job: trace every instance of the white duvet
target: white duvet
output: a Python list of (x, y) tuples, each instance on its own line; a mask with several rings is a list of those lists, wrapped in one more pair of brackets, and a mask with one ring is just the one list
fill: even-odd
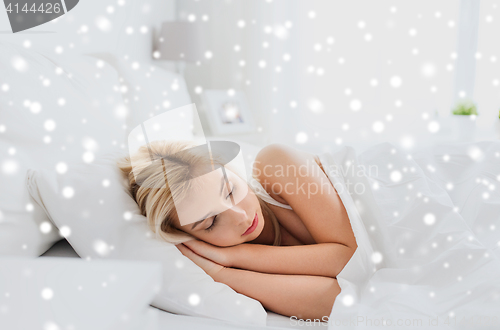
[(379, 144), (357, 155), (351, 147), (344, 147), (337, 152), (320, 154), (321, 162), (346, 207), (358, 245), (356, 252), (337, 278), (342, 291), (337, 297), (328, 321), (328, 329), (388, 328), (397, 329), (500, 329), (500, 273), (500, 141), (438, 145), (411, 156), (389, 143)]

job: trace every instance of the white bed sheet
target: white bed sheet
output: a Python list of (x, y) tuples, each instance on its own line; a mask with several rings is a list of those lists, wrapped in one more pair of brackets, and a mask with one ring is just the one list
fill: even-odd
[[(219, 330), (230, 329), (259, 329), (260, 327), (255, 325), (237, 324), (214, 319), (174, 314), (158, 309), (159, 312), (158, 329), (187, 329), (194, 330), (201, 329), (206, 330), (215, 329)], [(303, 321), (291, 320), (287, 317), (267, 310), (267, 324), (265, 329), (299, 329), (308, 328), (306, 329), (326, 328), (326, 324), (312, 321), (307, 323)], [(78, 258), (78, 255), (67, 241), (64, 238), (56, 243), (45, 253), (40, 257)], [(157, 309), (151, 305), (151, 308)]]

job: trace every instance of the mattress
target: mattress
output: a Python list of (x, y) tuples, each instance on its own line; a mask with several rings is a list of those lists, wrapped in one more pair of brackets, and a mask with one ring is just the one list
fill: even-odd
[[(150, 308), (158, 310), (158, 329), (188, 329), (195, 330), (199, 329), (208, 330), (215, 329), (219, 330), (230, 329), (256, 329), (260, 327), (254, 325), (240, 324), (236, 324), (219, 320), (213, 319), (175, 314), (161, 310), (151, 306)], [(297, 329), (326, 328), (326, 323), (315, 322), (311, 321), (299, 321), (282, 315), (267, 311), (267, 322), (266, 329)], [(79, 258), (78, 255), (67, 241), (63, 239), (54, 244), (48, 251), (44, 253), (41, 257), (77, 258)]]

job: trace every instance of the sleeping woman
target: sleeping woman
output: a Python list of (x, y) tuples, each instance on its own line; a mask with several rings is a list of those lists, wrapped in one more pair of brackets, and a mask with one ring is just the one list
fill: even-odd
[[(202, 192), (214, 200), (200, 212), (209, 216), (188, 224), (180, 223), (173, 196), (186, 196), (191, 188), (185, 179), (198, 167), (207, 166), (207, 159), (179, 152), (191, 148), (193, 144), (187, 141), (166, 142), (154, 140), (148, 149), (145, 145), (133, 156), (134, 164), (148, 163), (152, 156), (163, 158), (163, 162), (148, 170), (145, 180), (163, 182), (163, 189), (151, 188), (138, 185), (132, 172), (130, 157), (126, 157), (118, 163), (120, 168), (129, 178), (131, 192), (142, 212), (147, 218), (151, 229), (163, 239), (176, 245), (178, 249), (216, 281), (227, 285), (237, 292), (260, 301), (266, 309), (289, 317), (294, 316), (300, 319), (323, 319), (330, 315), (336, 296), (341, 292), (336, 277), (351, 258), (357, 246), (347, 213), (342, 202), (326, 174), (317, 156), (280, 144), (272, 144), (265, 147), (258, 153), (254, 162), (252, 179), (263, 189), (256, 190), (233, 171), (226, 169), (226, 184), (220, 184), (222, 178), (206, 179), (204, 187), (217, 187), (217, 193), (208, 190)], [(247, 192), (238, 203), (217, 214), (216, 210), (227, 203), (238, 190)], [(165, 171), (167, 171), (169, 189), (165, 189)], [(196, 209), (197, 205), (187, 206)]]

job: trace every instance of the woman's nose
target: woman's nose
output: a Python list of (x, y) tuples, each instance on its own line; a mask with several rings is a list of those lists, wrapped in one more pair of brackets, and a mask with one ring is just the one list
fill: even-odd
[(235, 206), (229, 210), (233, 213), (234, 213), (235, 217), (240, 221), (244, 221), (248, 219), (248, 217), (246, 211), (242, 208), (238, 206)]

